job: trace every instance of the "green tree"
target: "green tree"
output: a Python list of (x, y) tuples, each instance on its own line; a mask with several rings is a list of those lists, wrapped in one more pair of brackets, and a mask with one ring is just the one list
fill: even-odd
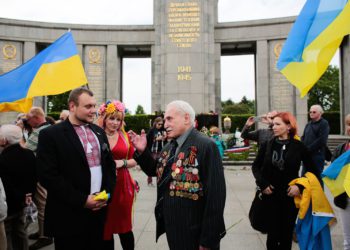
[(240, 103), (243, 104), (248, 104), (249, 102), (249, 101), (246, 96), (243, 96)]
[(247, 105), (238, 103), (238, 104), (229, 105), (225, 106), (222, 112), (225, 114), (249, 114), (250, 109), (249, 108)]
[(221, 102), (222, 106), (223, 107), (228, 105), (232, 105), (235, 103), (230, 99), (226, 100), (228, 101), (223, 101)]
[(254, 114), (255, 112), (255, 101), (253, 100), (248, 100), (246, 96), (243, 96), (243, 97), (239, 103), (235, 103), (230, 99), (226, 101), (222, 101), (222, 113), (225, 114)]
[(48, 96), (47, 97), (48, 108), (49, 112), (59, 112), (64, 109), (68, 109), (68, 104), (67, 104), (70, 91), (68, 91), (66, 92), (58, 95), (54, 95)]
[(242, 98), (240, 104), (246, 105), (249, 109), (248, 113), (245, 114), (254, 114), (255, 112), (255, 100), (248, 100), (246, 96), (242, 96), (244, 97)]
[(315, 104), (320, 104), (325, 111), (340, 111), (339, 102), (339, 68), (336, 66), (329, 65), (326, 71), (316, 84), (312, 88), (309, 93), (308, 105), (309, 107)]
[(143, 107), (140, 105), (138, 105), (136, 109), (135, 114), (145, 114)]

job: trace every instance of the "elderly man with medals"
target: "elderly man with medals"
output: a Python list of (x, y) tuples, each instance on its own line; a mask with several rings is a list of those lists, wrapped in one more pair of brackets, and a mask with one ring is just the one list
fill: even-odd
[(223, 215), (225, 206), (226, 192), (224, 175), (221, 158), (214, 141), (197, 131), (194, 127), (195, 113), (193, 109), (186, 101), (174, 101), (167, 105), (165, 116), (165, 128), (168, 137), (173, 140), (163, 148), (159, 158), (154, 160), (146, 145), (146, 135), (143, 130), (139, 136), (130, 130), (129, 134), (132, 142), (136, 149), (134, 157), (146, 174), (150, 176), (157, 176), (157, 201), (155, 209), (155, 214), (157, 223), (156, 240), (165, 232), (170, 250), (189, 250), (220, 249), (220, 240), (225, 234), (225, 228)]

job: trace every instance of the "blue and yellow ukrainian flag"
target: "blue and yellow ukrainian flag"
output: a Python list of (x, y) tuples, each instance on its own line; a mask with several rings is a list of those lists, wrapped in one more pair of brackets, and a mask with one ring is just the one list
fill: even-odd
[(350, 165), (350, 150), (348, 150), (341, 155), (327, 168), (323, 171), (322, 175), (324, 183), (325, 183), (331, 192), (334, 197), (335, 197), (345, 192), (346, 192), (349, 197), (350, 197), (350, 173), (349, 169)]
[(71, 32), (67, 32), (48, 47), (30, 60), (15, 69), (0, 76), (0, 112), (13, 111), (28, 112), (32, 105), (32, 98), (38, 96), (53, 95), (62, 93), (88, 83), (87, 79)]
[(298, 178), (291, 181), (288, 185), (302, 185), (304, 188), (301, 196), (295, 196), (294, 199), (296, 207), (299, 208), (297, 224), (295, 228), (298, 240), (299, 248), (302, 250), (311, 250), (309, 249), (325, 250), (332, 249), (331, 238), (329, 226), (335, 222), (335, 215), (333, 210), (317, 178), (314, 174), (307, 172), (304, 177)]
[(305, 4), (301, 12), (292, 28), (284, 45), (281, 54), (277, 63), (277, 68), (293, 85), (299, 89), (301, 97), (305, 96), (326, 70), (337, 49), (340, 45), (344, 36), (350, 33), (350, 3), (346, 0), (308, 0)]

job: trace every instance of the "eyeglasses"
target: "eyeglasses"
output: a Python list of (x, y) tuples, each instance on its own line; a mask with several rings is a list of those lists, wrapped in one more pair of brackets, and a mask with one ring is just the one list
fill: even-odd
[(315, 111), (310, 111), (309, 113), (311, 114), (312, 113), (318, 113)]

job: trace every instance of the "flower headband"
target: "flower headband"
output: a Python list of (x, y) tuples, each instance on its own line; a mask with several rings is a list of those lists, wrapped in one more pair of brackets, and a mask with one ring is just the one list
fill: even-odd
[(101, 116), (102, 115), (107, 115), (112, 114), (117, 111), (122, 112), (124, 115), (125, 111), (125, 106), (122, 102), (115, 100), (111, 101), (109, 100), (102, 104), (101, 105), (98, 110), (98, 114)]

